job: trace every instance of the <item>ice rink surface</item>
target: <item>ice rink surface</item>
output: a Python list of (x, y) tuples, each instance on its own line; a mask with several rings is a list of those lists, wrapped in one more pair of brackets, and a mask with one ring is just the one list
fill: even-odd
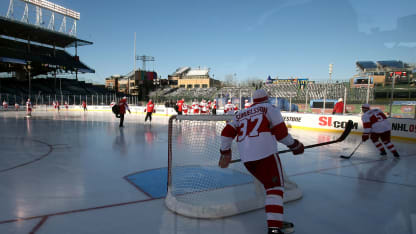
[[(226, 218), (209, 220), (188, 218), (173, 214), (164, 206), (164, 199), (152, 199), (123, 178), (133, 173), (167, 166), (168, 117), (154, 117), (152, 124), (144, 124), (144, 115), (127, 114), (124, 128), (118, 128), (118, 120), (110, 112), (34, 112), (32, 118), (26, 119), (24, 112), (0, 112), (0, 234), (17, 233), (56, 234), (73, 233), (128, 234), (132, 233), (157, 234), (259, 234), (266, 233), (265, 211), (259, 210)], [(300, 186), (304, 194), (303, 198), (285, 205), (285, 219), (294, 222), (296, 234), (336, 234), (340, 233), (375, 234), (416, 234), (416, 142), (392, 140), (402, 157), (396, 161), (389, 152), (387, 157), (380, 157), (370, 140), (363, 144), (350, 160), (340, 159), (340, 154), (349, 155), (362, 139), (360, 135), (351, 134), (344, 142), (317, 148), (307, 149), (303, 155), (282, 154), (281, 158), (287, 175)], [(340, 133), (318, 132), (290, 129), (290, 133), (307, 145), (336, 139)]]

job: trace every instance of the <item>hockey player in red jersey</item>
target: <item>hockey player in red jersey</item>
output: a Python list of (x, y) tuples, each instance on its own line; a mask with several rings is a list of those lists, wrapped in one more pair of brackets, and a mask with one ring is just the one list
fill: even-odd
[(59, 113), (60, 109), (60, 105), (59, 101), (56, 101), (55, 105), (56, 105), (55, 107)]
[[(335, 105), (332, 112), (333, 116), (335, 114), (340, 114), (341, 116), (344, 112), (344, 103), (342, 98), (339, 98), (337, 103)], [(345, 112), (347, 112), (346, 110)]]
[(212, 110), (212, 115), (216, 115), (217, 105), (217, 103), (215, 99), (212, 105), (212, 109), (211, 112)]
[(124, 124), (124, 116), (126, 112), (127, 109), (131, 115), (131, 112), (127, 103), (127, 97), (123, 97), (119, 102), (120, 111), (119, 116), (120, 114), (120, 122), (119, 127), (124, 127), (123, 122)]
[(228, 167), (231, 159), (231, 147), (233, 139), (237, 137), (236, 141), (241, 159), (248, 171), (261, 182), (266, 190), (266, 204), (265, 208), (267, 216), (268, 233), (276, 234), (289, 233), (293, 232), (294, 224), (283, 221), (283, 204), (284, 184), (283, 171), (279, 156), (277, 153), (277, 144), (276, 140), (288, 146), (294, 155), (304, 153), (304, 145), (292, 137), (289, 133), (279, 109), (268, 103), (268, 96), (265, 90), (261, 89), (255, 91), (253, 95), (253, 105), (247, 109), (241, 110), (234, 116), (233, 121), (228, 122), (221, 134), (221, 144), (219, 165), (222, 169)]
[(150, 124), (152, 120), (152, 116), (153, 112), (155, 112), (154, 106), (155, 107), (152, 101), (152, 99), (150, 99), (146, 106), (146, 110), (147, 114), (146, 112), (145, 123), (149, 118)]
[(183, 109), (184, 99), (180, 99), (182, 100), (177, 101), (177, 103), (176, 103), (178, 115), (182, 115), (183, 111)]
[(83, 100), (82, 103), (82, 105), (84, 112), (87, 111), (87, 104), (85, 100)]
[[(391, 125), (386, 116), (381, 110), (376, 108), (372, 109), (371, 110), (369, 104), (362, 104), (362, 110), (364, 114), (362, 115), (362, 119), (364, 130), (362, 137), (362, 141), (365, 142), (370, 138), (380, 152), (380, 155), (385, 155), (387, 154), (383, 146), (383, 144), (393, 153), (394, 157), (399, 158), (400, 156), (394, 146), (391, 142)], [(379, 141), (380, 138), (382, 142)]]

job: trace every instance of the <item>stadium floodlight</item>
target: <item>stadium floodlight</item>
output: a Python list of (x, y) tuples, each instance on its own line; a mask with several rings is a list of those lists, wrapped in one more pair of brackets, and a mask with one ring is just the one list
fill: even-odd
[(333, 71), (333, 64), (331, 64), (333, 63), (329, 64), (329, 80), (331, 83), (331, 78)]
[(64, 7), (45, 0), (21, 0), (23, 1), (43, 8), (51, 11), (56, 12), (65, 16), (67, 16), (76, 20), (80, 20), (80, 13)]

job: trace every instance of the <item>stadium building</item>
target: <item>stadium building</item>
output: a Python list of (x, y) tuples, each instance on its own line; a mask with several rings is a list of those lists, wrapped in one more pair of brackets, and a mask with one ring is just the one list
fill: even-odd
[(350, 79), (350, 86), (357, 88), (371, 86), (369, 87), (374, 88), (375, 98), (388, 98), (394, 85), (394, 98), (412, 98), (416, 97), (416, 90), (415, 86), (416, 82), (416, 78), (414, 74), (416, 66), (412, 64), (405, 63), (397, 60), (389, 60), (387, 61), (357, 61), (356, 64), (358, 74)]
[(169, 85), (173, 88), (184, 88), (188, 89), (197, 88), (206, 88), (219, 87), (221, 86), (221, 82), (210, 77), (208, 68), (199, 68), (193, 69), (189, 67), (179, 67), (175, 72), (168, 76)]
[[(76, 30), (75, 26), (68, 32), (54, 30), (54, 25), (49, 25), (47, 29), (38, 22), (35, 24), (30, 24), (27, 18), (23, 17), (21, 21), (15, 20), (11, 14), (5, 17), (0, 17), (0, 23), (2, 26), (0, 29), (0, 47), (1, 51), (0, 62), (0, 72), (6, 72), (10, 74), (10, 77), (14, 77), (18, 79), (27, 79), (29, 69), (32, 77), (42, 74), (55, 73), (94, 73), (95, 71), (80, 61), (77, 50), (79, 46), (92, 45), (92, 42), (79, 39), (75, 36)], [(64, 9), (62, 10), (51, 10), (49, 6), (43, 3), (37, 4), (31, 1), (26, 1), (26, 4), (30, 3), (37, 7), (43, 8), (63, 15), (64, 19), (67, 17), (74, 20), (74, 25), (76, 25), (76, 21), (80, 19), (80, 13), (64, 8), (52, 3), (49, 4), (56, 5), (56, 9)], [(74, 48), (76, 54), (72, 55), (65, 51), (66, 48)], [(61, 29), (66, 28), (66, 26), (59, 28)]]
[[(78, 74), (95, 73), (95, 70), (91, 68), (81, 61), (78, 52), (79, 46), (92, 45), (92, 42), (80, 39), (76, 37), (76, 28), (77, 22), (80, 18), (80, 13), (47, 1), (21, 0), (23, 1), (10, 0), (9, 8), (6, 17), (0, 16), (0, 60), (0, 73), (2, 85), (1, 93), (6, 94), (8, 93), (16, 95), (16, 90), (14, 86), (18, 87), (22, 97), (16, 97), (15, 99), (23, 99), (23, 96), (31, 97), (31, 93), (56, 93), (57, 86), (56, 77), (75, 77), (75, 80), (59, 80), (60, 83), (71, 83), (78, 90), (66, 90), (73, 94), (81, 92), (79, 89), (85, 86), (85, 82), (78, 82)], [(18, 3), (24, 4), (25, 8), (23, 15), (20, 20), (15, 18), (16, 14), (15, 9)], [(51, 15), (48, 26), (45, 25), (42, 18), (42, 11), (49, 11)], [(36, 22), (33, 24), (28, 20), (34, 17), (28, 13), (30, 8), (36, 8)], [(55, 26), (55, 14), (58, 14), (62, 19), (59, 29)], [(70, 30), (66, 30), (66, 26), (67, 22), (72, 22), (72, 26)], [(65, 50), (69, 48), (74, 48), (74, 54), (70, 54)], [(105, 91), (104, 87), (99, 87), (96, 91), (101, 88), (104, 93)], [(32, 79), (34, 78), (46, 78), (44, 79)]]
[(145, 97), (148, 93), (148, 91), (154, 89), (161, 84), (162, 80), (158, 78), (157, 72), (151, 71), (145, 71), (139, 69), (132, 71), (125, 75), (113, 75), (105, 79), (105, 87), (110, 90), (115, 91), (126, 94), (137, 96)]

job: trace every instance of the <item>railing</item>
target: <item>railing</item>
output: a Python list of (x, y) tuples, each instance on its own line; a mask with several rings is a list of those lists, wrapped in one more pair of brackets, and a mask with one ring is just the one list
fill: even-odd
[[(40, 95), (42, 94), (27, 96), (29, 95), (22, 94), (18, 95), (14, 94), (5, 94), (0, 93), (0, 106), (5, 100), (11, 108), (16, 103), (20, 105), (25, 105), (28, 98), (30, 98), (33, 105), (53, 105), (53, 101), (58, 102), (61, 106), (65, 104), (72, 105), (82, 105), (83, 101), (85, 101), (87, 105), (95, 105), (108, 106), (113, 102), (118, 103), (122, 96), (118, 96), (114, 94), (106, 94), (84, 95), (58, 95), (60, 94), (52, 95)], [(127, 97), (129, 104), (136, 105), (140, 104), (145, 102), (140, 102), (137, 96)]]

